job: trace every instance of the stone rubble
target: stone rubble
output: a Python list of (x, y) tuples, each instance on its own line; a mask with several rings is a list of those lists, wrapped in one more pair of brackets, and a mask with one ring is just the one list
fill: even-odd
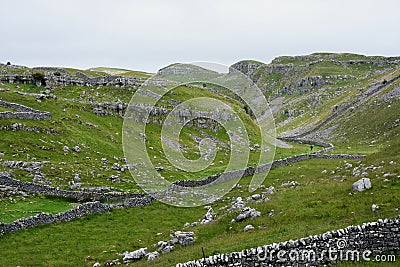
[(240, 213), (236, 218), (235, 221), (238, 222), (243, 221), (249, 218), (252, 219), (256, 218), (261, 216), (261, 212), (258, 211), (253, 208), (247, 207), (246, 207), (242, 209)]

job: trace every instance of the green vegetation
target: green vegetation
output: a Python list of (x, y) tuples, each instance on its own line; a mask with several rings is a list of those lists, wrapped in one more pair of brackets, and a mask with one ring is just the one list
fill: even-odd
[[(156, 266), (172, 266), (179, 262), (202, 258), (202, 247), (207, 255), (224, 253), (324, 232), (377, 219), (377, 214), (371, 211), (371, 204), (380, 205), (380, 217), (393, 218), (399, 214), (400, 202), (400, 165), (399, 118), (400, 102), (398, 98), (385, 99), (381, 97), (400, 85), (398, 80), (374, 95), (365, 97), (367, 91), (400, 74), (399, 66), (373, 64), (368, 62), (385, 58), (348, 54), (317, 53), (308, 56), (276, 58), (270, 65), (248, 61), (262, 66), (251, 76), (271, 100), (282, 96), (282, 102), (272, 105), (278, 110), (275, 114), (278, 135), (297, 128), (311, 128), (331, 116), (338, 109), (362, 98), (362, 105), (346, 111), (321, 129), (321, 135), (316, 137), (335, 144), (334, 153), (363, 154), (369, 155), (363, 160), (335, 160), (311, 159), (271, 170), (263, 183), (265, 187), (274, 186), (277, 190), (266, 203), (248, 203), (263, 214), (254, 220), (231, 224), (231, 220), (237, 216), (238, 211), (230, 213), (226, 209), (238, 196), (245, 198), (255, 193), (261, 194), (265, 189), (261, 188), (252, 193), (247, 190), (251, 177), (245, 177), (240, 182), (243, 188), (235, 188), (220, 200), (212, 203), (217, 218), (212, 224), (183, 228), (185, 223), (199, 221), (206, 212), (203, 208), (179, 208), (156, 202), (147, 207), (113, 210), (106, 213), (87, 216), (68, 222), (42, 226), (0, 237), (1, 255), (0, 266), (92, 266), (97, 261), (103, 263), (121, 257), (116, 254), (147, 247), (153, 252), (155, 242), (168, 240), (170, 231), (187, 230), (195, 232), (196, 241), (194, 245), (163, 255), (155, 262)], [(107, 110), (107, 116), (98, 116), (92, 110), (98, 106), (90, 103), (115, 103), (121, 101), (127, 103), (143, 81), (151, 76), (147, 73), (115, 68), (98, 67), (87, 70), (66, 69), (71, 75), (80, 72), (92, 77), (112, 75), (135, 76), (139, 83), (131, 86), (56, 86), (50, 90), (58, 99), (39, 99), (16, 92), (39, 93), (46, 89), (32, 84), (0, 84), (0, 99), (28, 106), (35, 109), (52, 112), (52, 120), (37, 121), (0, 119), (0, 126), (9, 126), (16, 123), (37, 128), (40, 132), (0, 130), (0, 171), (10, 171), (15, 178), (25, 181), (33, 181), (34, 175), (27, 171), (5, 167), (1, 164), (6, 161), (48, 161), (40, 171), (51, 186), (69, 190), (75, 174), (79, 174), (82, 187), (109, 187), (118, 192), (141, 192), (129, 172), (113, 169), (114, 164), (123, 165), (122, 136), (123, 117), (115, 111)], [(160, 134), (161, 126), (151, 122), (146, 129), (146, 146), (153, 165), (165, 167), (159, 172), (170, 181), (185, 179), (200, 179), (223, 171), (227, 165), (230, 153), (228, 133), (221, 127), (209, 128), (196, 126), (186, 127), (181, 130), (179, 143), (188, 159), (198, 159), (199, 147), (195, 137), (211, 136), (227, 146), (219, 145), (213, 165), (198, 173), (184, 173), (168, 162), (161, 148)], [(259, 129), (242, 102), (217, 86), (199, 82), (174, 88), (156, 104), (161, 107), (171, 109), (178, 103), (196, 97), (208, 97), (219, 100), (233, 108), (245, 125), (252, 148), (248, 166), (256, 166), (260, 150), (255, 144), (260, 144)], [(31, 194), (24, 196), (18, 195), (0, 197), (0, 220), (5, 223), (42, 212), (56, 213), (68, 210), (79, 203), (74, 201)], [(366, 176), (372, 180), (372, 190), (351, 194), (351, 185), (360, 178), (353, 175), (354, 167), (369, 168)], [(276, 148), (275, 160), (312, 151), (307, 144), (288, 143), (292, 148)], [(298, 90), (297, 83), (303, 78), (319, 76), (324, 77), (349, 75), (349, 79), (335, 78), (320, 86), (307, 85)], [(41, 80), (45, 72), (28, 69), (14, 69), (10, 66), (1, 66), (0, 73), (35, 74)], [(250, 223), (256, 227), (254, 231), (244, 233), (243, 228)], [(182, 82), (183, 74), (174, 74), (167, 77)], [(289, 181), (295, 181), (295, 188), (279, 186)], [(129, 266), (149, 266), (144, 259)], [(359, 60), (368, 61), (364, 64), (347, 64)], [(114, 182), (110, 176), (117, 176), (122, 182)], [(78, 145), (82, 151), (77, 153), (71, 150)], [(0, 106), (0, 112), (13, 111)], [(69, 152), (64, 152), (64, 146), (69, 146)], [(323, 149), (314, 145), (313, 151)], [(344, 262), (341, 266), (355, 265)], [(336, 60), (346, 64), (335, 64)], [(270, 71), (273, 66), (278, 71)], [(285, 73), (279, 68), (287, 68)]]
[(0, 204), (0, 210), (1, 212), (0, 221), (7, 223), (14, 221), (20, 218), (32, 216), (41, 212), (46, 212), (54, 214), (71, 209), (77, 203), (72, 203), (60, 198), (51, 198), (44, 196), (38, 196), (18, 197), (16, 198), (14, 197), (12, 202), (8, 199), (1, 199)]

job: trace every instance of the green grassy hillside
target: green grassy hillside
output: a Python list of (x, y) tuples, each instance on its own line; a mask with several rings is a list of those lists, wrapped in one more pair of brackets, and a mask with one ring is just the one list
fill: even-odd
[[(214, 221), (210, 224), (184, 227), (184, 223), (200, 221), (206, 212), (203, 207), (183, 208), (169, 206), (157, 201), (146, 207), (114, 210), (73, 220), (29, 229), (0, 237), (0, 266), (92, 266), (96, 262), (105, 263), (118, 258), (122, 263), (120, 253), (146, 247), (151, 251), (157, 250), (153, 245), (162, 240), (168, 240), (171, 231), (183, 230), (195, 232), (195, 244), (160, 256), (155, 262), (147, 263), (145, 259), (129, 264), (129, 266), (173, 266), (177, 263), (203, 257), (202, 248), (207, 255), (236, 251), (265, 244), (298, 238), (378, 219), (378, 214), (371, 211), (371, 204), (380, 205), (379, 216), (393, 218), (400, 213), (400, 144), (399, 140), (400, 80), (395, 79), (400, 73), (398, 58), (371, 57), (349, 54), (318, 53), (305, 56), (276, 58), (270, 65), (254, 61), (242, 61), (233, 66), (249, 76), (263, 91), (273, 110), (278, 136), (293, 136), (312, 131), (301, 138), (334, 143), (334, 153), (367, 154), (366, 158), (359, 160), (312, 159), (277, 168), (270, 171), (261, 188), (251, 193), (247, 190), (251, 177), (244, 177), (236, 188), (211, 205), (216, 213)], [(13, 119), (0, 119), (0, 171), (12, 172), (12, 178), (44, 184), (68, 190), (84, 188), (102, 188), (107, 192), (142, 192), (129, 172), (115, 167), (124, 165), (122, 142), (123, 113), (107, 106), (128, 102), (141, 85), (150, 75), (142, 72), (113, 68), (100, 67), (87, 70), (66, 69), (42, 70), (1, 65), (0, 78), (13, 74), (30, 76), (34, 73), (59, 75), (74, 80), (81, 72), (92, 78), (108, 78), (112, 75), (133, 79), (131, 84), (105, 84), (100, 86), (58, 85), (37, 86), (33, 81), (26, 84), (4, 82), (0, 84), (0, 99), (51, 113), (52, 119), (37, 121)], [(161, 147), (159, 123), (151, 122), (146, 129), (146, 147), (154, 166), (162, 166), (159, 172), (170, 181), (186, 179), (200, 179), (223, 171), (228, 163), (230, 151), (229, 137), (225, 129), (214, 129), (197, 126), (187, 127), (180, 133), (179, 143), (188, 159), (199, 158), (198, 138), (210, 136), (218, 140), (218, 151), (212, 165), (197, 173), (182, 172), (169, 163)], [(207, 97), (216, 99), (232, 107), (244, 123), (249, 134), (251, 150), (248, 166), (256, 166), (260, 150), (255, 144), (260, 142), (259, 129), (256, 123), (246, 112), (245, 106), (238, 100), (214, 85), (196, 83), (189, 86), (183, 85), (174, 88), (156, 104), (161, 108), (172, 109), (179, 103), (195, 97)], [(22, 192), (11, 194), (0, 185), (0, 221), (6, 223), (42, 212), (57, 213), (78, 205), (79, 201)], [(228, 212), (229, 207), (237, 197), (247, 198), (254, 194), (262, 194), (271, 185), (277, 190), (264, 202), (247, 201), (247, 205), (261, 212), (262, 217), (231, 224), (239, 211)], [(275, 160), (311, 151), (308, 144), (288, 143), (290, 148), (276, 147)], [(46, 162), (38, 173), (7, 167), (7, 161)], [(364, 176), (370, 178), (373, 186), (369, 191), (351, 193), (352, 184), (359, 179), (356, 170), (365, 172)], [(197, 71), (185, 65), (175, 73), (164, 72), (172, 81), (181, 81), (185, 71)], [(335, 117), (316, 131), (311, 130), (337, 113)], [(250, 223), (256, 228), (252, 231), (244, 233), (243, 228)], [(0, 112), (13, 111), (8, 108), (0, 107)], [(73, 148), (78, 146), (81, 152), (74, 152)], [(22, 126), (33, 130), (20, 130)], [(283, 185), (290, 181), (292, 186)]]

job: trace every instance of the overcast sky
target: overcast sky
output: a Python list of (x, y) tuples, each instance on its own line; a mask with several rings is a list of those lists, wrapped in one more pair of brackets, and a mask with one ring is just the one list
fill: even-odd
[(273, 1), (259, 0), (200, 0), (196, 1), (184, 0), (103, 0), (66, 0), (62, 1), (46, 0), (0, 0), (0, 62), (4, 63), (10, 61), (15, 64), (34, 66), (65, 66), (83, 68), (98, 66), (117, 67), (154, 72), (160, 68), (175, 62), (209, 61), (230, 65), (242, 59), (252, 59), (267, 62), (280, 55), (297, 55), (315, 52), (351, 52), (370, 55), (400, 56), (400, 0), (277, 0)]

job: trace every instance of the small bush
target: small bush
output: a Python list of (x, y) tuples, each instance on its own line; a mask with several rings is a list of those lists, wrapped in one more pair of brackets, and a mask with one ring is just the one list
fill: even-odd
[(45, 85), (45, 78), (43, 73), (42, 73), (36, 72), (38, 73), (34, 73), (32, 76), (34, 80), (37, 84), (39, 82), (42, 84), (40, 85)]

